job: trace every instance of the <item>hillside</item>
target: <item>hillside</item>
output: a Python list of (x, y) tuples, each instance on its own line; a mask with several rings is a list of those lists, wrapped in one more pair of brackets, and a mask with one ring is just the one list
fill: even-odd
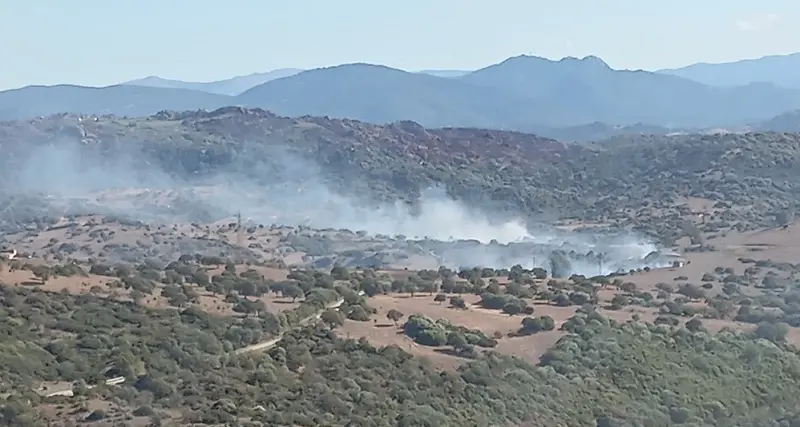
[(755, 83), (768, 83), (787, 88), (800, 89), (800, 53), (785, 55), (775, 55), (724, 63), (699, 63), (680, 68), (659, 70), (658, 73), (673, 75), (693, 80), (704, 84), (720, 86), (743, 86)]
[[(307, 425), (365, 425), (486, 426), (499, 424), (527, 426), (584, 425), (690, 424), (700, 426), (762, 425), (772, 419), (797, 420), (793, 389), (797, 387), (800, 362), (796, 354), (765, 341), (729, 332), (713, 336), (704, 331), (648, 325), (636, 322), (620, 325), (595, 313), (577, 315), (567, 327), (575, 333), (557, 343), (538, 367), (498, 354), (465, 364), (455, 372), (441, 373), (398, 347), (374, 348), (368, 342), (342, 339), (324, 325), (288, 334), (279, 346), (263, 354), (228, 355), (224, 349), (238, 346), (252, 334), (240, 325), (275, 319), (272, 314), (233, 320), (207, 314), (195, 309), (157, 310), (95, 298), (4, 287), (0, 288), (6, 302), (3, 313), (15, 326), (1, 346), (7, 351), (17, 347), (21, 354), (5, 359), (1, 373), (4, 386), (29, 387), (27, 382), (39, 376), (54, 380), (75, 378), (84, 383), (73, 398), (84, 404), (70, 404), (70, 398), (44, 398), (39, 405), (15, 396), (4, 404), (3, 421), (10, 425), (66, 425), (78, 421), (107, 425), (122, 421), (168, 425), (221, 425), (226, 424), (284, 426)], [(114, 386), (91, 386), (91, 379), (107, 368), (132, 381)], [(83, 310), (77, 319), (69, 316), (70, 307)], [(92, 348), (91, 352), (73, 352), (75, 345)], [(114, 335), (120, 348), (101, 338)], [(37, 313), (46, 310), (51, 323)], [(46, 413), (60, 414), (60, 419), (48, 417)], [(110, 369), (103, 362), (115, 360)]]
[[(370, 64), (350, 64), (302, 72), (258, 85), (233, 98), (192, 90), (122, 85), (105, 88), (84, 88), (72, 86), (36, 87), (0, 92), (0, 118), (22, 118), (67, 112), (128, 115), (152, 114), (163, 109), (183, 110), (238, 105), (262, 108), (288, 116), (311, 115), (356, 119), (380, 124), (403, 120), (412, 120), (428, 127), (460, 126), (532, 131), (567, 139), (586, 140), (586, 125), (601, 122), (613, 128), (644, 124), (648, 127), (681, 130), (715, 127), (729, 128), (752, 124), (800, 108), (800, 91), (763, 84), (724, 88), (704, 85), (687, 79), (650, 72), (612, 70), (599, 58), (566, 58), (560, 61), (522, 56), (458, 77), (439, 77), (422, 73), (413, 73)], [(581, 127), (573, 135), (562, 128)], [(175, 84), (158, 80), (151, 84), (168, 85)], [(597, 132), (598, 137), (620, 132)]]
[[(165, 113), (142, 119), (103, 118), (90, 121), (66, 114), (28, 122), (8, 122), (0, 126), (0, 142), (5, 148), (3, 167), (10, 180), (20, 179), (34, 191), (55, 185), (35, 178), (42, 160), (48, 169), (66, 174), (60, 182), (73, 182), (72, 186), (91, 188), (99, 180), (129, 182), (134, 177), (151, 176), (159, 186), (164, 174), (194, 181), (224, 175), (263, 187), (310, 182), (315, 190), (320, 180), (333, 190), (369, 202), (402, 200), (414, 206), (427, 188), (441, 188), (470, 205), (495, 212), (532, 216), (569, 214), (585, 220), (606, 220), (627, 209), (639, 209), (639, 201), (656, 196), (664, 200), (694, 196), (749, 209), (729, 209), (729, 217), (769, 226), (776, 212), (789, 208), (799, 209), (800, 176), (792, 173), (800, 155), (797, 134), (748, 134), (649, 136), (625, 135), (594, 145), (567, 144), (525, 133), (467, 128), (426, 129), (410, 121), (381, 126), (363, 122), (316, 117), (284, 118), (265, 111), (230, 107), (212, 112)], [(119, 169), (112, 177), (99, 177), (70, 169), (73, 161), (89, 164), (117, 164)], [(46, 146), (56, 136), (67, 141), (83, 141), (81, 145)], [(669, 227), (666, 223), (655, 221), (648, 226)], [(640, 218), (632, 223), (648, 222)]]
[(626, 135), (591, 144), (570, 144), (520, 132), (467, 128), (429, 129), (408, 120), (385, 125), (312, 116), (284, 117), (262, 110), (228, 107), (213, 111), (162, 112), (145, 117), (59, 115), (0, 123), (0, 320), (0, 424), (12, 426), (221, 425), (266, 426), (511, 426), (516, 427), (682, 425), (717, 427), (791, 425), (798, 422), (800, 318), (800, 226), (795, 215), (800, 207), (800, 135), (794, 133), (652, 136)]

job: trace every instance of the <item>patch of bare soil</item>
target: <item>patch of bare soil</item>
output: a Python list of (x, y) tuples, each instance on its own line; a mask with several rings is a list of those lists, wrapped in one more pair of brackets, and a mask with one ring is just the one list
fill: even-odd
[(741, 233), (729, 233), (723, 237), (709, 241), (716, 246), (723, 252), (728, 253), (733, 259), (744, 258), (767, 259), (777, 262), (789, 262), (796, 263), (800, 258), (800, 224), (794, 224), (784, 228), (780, 227)]
[(93, 288), (99, 287), (103, 289), (107, 289), (107, 284), (116, 280), (108, 277), (91, 274), (84, 276), (72, 276), (68, 277), (62, 276), (51, 277), (44, 281), (36, 277), (30, 270), (11, 270), (6, 267), (0, 270), (0, 282), (10, 285), (19, 286), (35, 286), (44, 290), (55, 292), (63, 291), (65, 290), (70, 293), (78, 294), (88, 292)]
[[(640, 290), (653, 292), (657, 291), (656, 284), (665, 283), (675, 286), (687, 283), (700, 285), (704, 274), (713, 272), (718, 267), (733, 269), (735, 274), (743, 274), (747, 266), (739, 261), (737, 255), (726, 251), (709, 252), (686, 253), (682, 256), (688, 261), (684, 266), (673, 268), (662, 268), (639, 272), (624, 276), (623, 280), (635, 283)], [(711, 296), (721, 292), (722, 283), (713, 283), (711, 289), (707, 289), (706, 293)], [(758, 293), (758, 289), (743, 287), (742, 291)], [(767, 273), (763, 271), (762, 275)]]
[(520, 327), (523, 316), (511, 316), (496, 310), (484, 309), (475, 305), (481, 298), (475, 295), (462, 295), (467, 305), (467, 309), (450, 308), (448, 303), (440, 303), (433, 301), (433, 296), (425, 294), (412, 296), (392, 294), (375, 296), (368, 301), (377, 311), (373, 322), (363, 322), (347, 321), (339, 332), (352, 338), (366, 338), (374, 345), (396, 345), (416, 355), (424, 355), (436, 366), (443, 369), (450, 369), (469, 360), (449, 354), (441, 348), (426, 347), (415, 343), (402, 332), (403, 319), (396, 325), (386, 318), (386, 314), (393, 309), (405, 314), (404, 319), (413, 314), (423, 315), (433, 319), (446, 319), (456, 325), (479, 330), (490, 336), (498, 338), (499, 344), (494, 350), (505, 354), (512, 355), (535, 361), (563, 335), (558, 329), (564, 321), (574, 315), (577, 307), (559, 307), (543, 304), (535, 304), (535, 316), (551, 316), (556, 322), (556, 330), (523, 337), (508, 337), (509, 333), (517, 331)]
[[(407, 317), (413, 314), (419, 314), (435, 319), (444, 318), (455, 324), (472, 329), (478, 329), (491, 336), (495, 331), (505, 334), (519, 329), (522, 317), (508, 315), (496, 310), (489, 310), (474, 306), (481, 298), (476, 295), (462, 295), (467, 305), (467, 309), (450, 308), (448, 303), (440, 303), (433, 301), (433, 296), (425, 294), (417, 294), (413, 298), (407, 295), (389, 294), (391, 295), (381, 295), (370, 298), (370, 305), (379, 312), (375, 315), (377, 319), (384, 319), (389, 310), (396, 309)], [(539, 315), (546, 315), (546, 312)]]
[[(240, 264), (236, 266), (236, 273), (241, 274), (251, 269), (256, 271), (266, 280), (282, 281), (287, 279), (289, 272), (289, 270), (285, 268), (280, 268), (251, 265), (244, 265)], [(219, 266), (208, 269), (207, 273), (210, 277), (216, 275), (222, 274), (224, 271), (224, 266)]]
[(715, 206), (716, 202), (708, 199), (695, 197), (688, 197), (677, 200), (678, 205), (686, 205), (690, 210), (694, 214), (713, 214), (719, 211)]
[(500, 339), (497, 346), (494, 350), (500, 353), (520, 358), (534, 364), (538, 363), (542, 355), (560, 339), (565, 333), (556, 329), (556, 330), (545, 332), (540, 332), (532, 335), (517, 337)]
[(361, 322), (350, 320), (346, 320), (344, 325), (337, 329), (337, 333), (348, 338), (356, 339), (365, 338), (374, 346), (388, 346), (395, 345), (416, 356), (427, 358), (433, 366), (445, 370), (454, 370), (460, 365), (468, 360), (444, 352), (440, 352), (435, 348), (419, 345), (405, 335), (401, 327), (387, 320), (374, 322)]

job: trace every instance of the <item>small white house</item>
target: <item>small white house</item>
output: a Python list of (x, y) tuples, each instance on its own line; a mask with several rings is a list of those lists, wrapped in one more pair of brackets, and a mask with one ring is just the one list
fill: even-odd
[(0, 259), (8, 260), (12, 260), (13, 259), (17, 256), (17, 252), (16, 249), (2, 249), (4, 250), (0, 250)]

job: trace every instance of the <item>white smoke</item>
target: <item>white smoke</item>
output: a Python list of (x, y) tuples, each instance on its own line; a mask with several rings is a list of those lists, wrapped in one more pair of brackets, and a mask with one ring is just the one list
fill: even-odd
[[(39, 192), (57, 199), (73, 198), (65, 209), (112, 214), (145, 221), (182, 222), (203, 218), (210, 220), (229, 218), (240, 213), (252, 223), (361, 230), (373, 235), (403, 236), (423, 242), (433, 240), (441, 242), (424, 244), (450, 264), (462, 266), (509, 267), (517, 263), (529, 268), (536, 266), (547, 268), (552, 251), (571, 252), (572, 271), (589, 275), (645, 266), (655, 266), (653, 259), (645, 263), (644, 258), (659, 247), (640, 236), (629, 234), (610, 235), (563, 232), (551, 227), (530, 227), (522, 218), (498, 221), (487, 210), (473, 209), (450, 197), (440, 188), (426, 189), (414, 208), (403, 202), (371, 204), (356, 195), (344, 195), (331, 190), (316, 164), (278, 147), (264, 163), (252, 161), (246, 166), (229, 166), (219, 169), (213, 176), (193, 180), (172, 177), (168, 172), (146, 162), (137, 147), (118, 148), (114, 156), (101, 155), (98, 149), (66, 141), (34, 147), (24, 161), (20, 162), (6, 191), (24, 193)], [(604, 254), (600, 263), (587, 253)]]

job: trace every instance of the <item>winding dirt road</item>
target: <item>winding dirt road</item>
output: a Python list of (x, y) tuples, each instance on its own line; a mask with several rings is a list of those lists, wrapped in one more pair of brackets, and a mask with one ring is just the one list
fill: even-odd
[[(273, 347), (282, 340), (283, 336), (289, 331), (285, 331), (278, 336), (278, 337), (265, 341), (240, 348), (234, 351), (234, 354), (241, 354), (256, 351), (261, 351), (268, 350)], [(291, 329), (292, 330), (305, 326), (311, 321), (320, 319), (322, 314), (325, 310), (332, 309), (338, 310), (343, 304), (345, 302), (344, 298), (340, 298), (340, 299), (325, 306), (325, 308), (310, 316), (300, 321), (298, 325)], [(361, 291), (357, 294), (362, 297), (365, 293)]]

